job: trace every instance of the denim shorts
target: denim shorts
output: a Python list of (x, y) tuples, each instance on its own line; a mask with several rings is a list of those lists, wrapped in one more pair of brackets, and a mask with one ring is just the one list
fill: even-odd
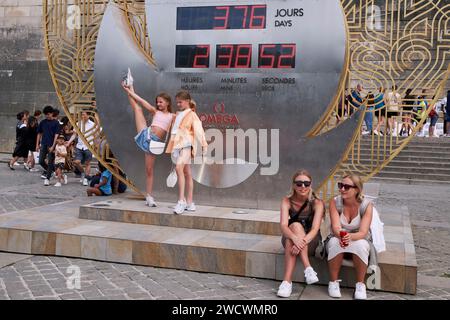
[(137, 135), (134, 138), (137, 145), (141, 150), (149, 154), (153, 154), (149, 151), (149, 146), (151, 140), (159, 142), (163, 142), (161, 139), (152, 132), (151, 133), (151, 128), (145, 128)]
[(438, 121), (439, 117), (439, 115), (437, 114), (432, 117), (430, 117), (430, 126), (434, 127)]
[(92, 159), (92, 154), (89, 149), (83, 150), (76, 148), (75, 149), (75, 155), (74, 159), (81, 162), (83, 164), (85, 164), (86, 161), (91, 161)]

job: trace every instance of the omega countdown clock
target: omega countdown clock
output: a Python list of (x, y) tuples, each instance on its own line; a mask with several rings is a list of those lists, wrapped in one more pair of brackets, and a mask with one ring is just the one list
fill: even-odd
[[(346, 63), (347, 42), (344, 14), (339, 0), (208, 1), (204, 0), (178, 1), (146, 0), (147, 28), (154, 64), (149, 64), (134, 41), (123, 12), (111, 3), (106, 10), (98, 36), (95, 59), (95, 86), (98, 110), (105, 133), (117, 159), (132, 181), (142, 189), (145, 184), (142, 164), (136, 162), (141, 156), (132, 142), (135, 134), (133, 115), (127, 104), (126, 96), (119, 85), (123, 72), (130, 66), (134, 77), (136, 90), (151, 102), (159, 92), (167, 92), (173, 95), (180, 90), (187, 90), (197, 103), (197, 112), (205, 127), (210, 145), (208, 156), (220, 161), (192, 166), (194, 178), (199, 184), (197, 200), (206, 203), (215, 198), (215, 204), (250, 207), (272, 207), (260, 203), (280, 198), (266, 184), (283, 193), (294, 171), (303, 167), (313, 174), (317, 186), (328, 178), (340, 161), (351, 142), (360, 117), (359, 113), (335, 129), (320, 136), (309, 137), (308, 133), (316, 126), (335, 100), (343, 80)], [(171, 161), (160, 157), (155, 170), (155, 188), (164, 183)], [(241, 141), (237, 135), (229, 139), (229, 132), (243, 133), (244, 137)], [(243, 154), (238, 150), (241, 145), (245, 146)], [(118, 107), (125, 112), (118, 117)]]
[(158, 88), (162, 90), (181, 88), (188, 90), (198, 103), (200, 112), (208, 112), (217, 104), (224, 105), (228, 114), (237, 114), (241, 128), (275, 128), (292, 130), (294, 123), (303, 123), (294, 129), (296, 135), (306, 134), (317, 122), (334, 98), (345, 62), (346, 36), (343, 12), (339, 1), (321, 0), (219, 1), (198, 0), (188, 1), (174, 1), (150, 0), (145, 2), (148, 22), (148, 32), (157, 71), (151, 75), (149, 81), (158, 81)]

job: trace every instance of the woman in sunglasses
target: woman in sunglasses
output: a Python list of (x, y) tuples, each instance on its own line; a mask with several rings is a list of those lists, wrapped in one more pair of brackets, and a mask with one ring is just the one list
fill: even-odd
[(279, 288), (277, 295), (286, 298), (290, 296), (292, 292), (292, 276), (296, 263), (297, 257), (299, 255), (304, 266), (305, 280), (307, 284), (312, 284), (319, 281), (317, 274), (311, 266), (308, 255), (314, 255), (315, 250), (319, 243), (320, 239), (320, 234), (319, 230), (324, 214), (324, 206), (323, 201), (317, 198), (312, 190), (312, 179), (310, 174), (305, 170), (300, 170), (292, 177), (292, 188), (291, 193), (282, 199), (281, 208), (280, 220), (282, 235), (282, 243), (285, 249), (285, 268), (284, 279)]
[(370, 233), (369, 229), (371, 224), (373, 206), (370, 200), (363, 197), (363, 184), (361, 178), (356, 175), (346, 175), (338, 184), (340, 195), (331, 200), (329, 205), (332, 233), (329, 238), (327, 245), (330, 280), (328, 288), (329, 295), (334, 298), (340, 298), (341, 296), (338, 277), (343, 260), (348, 257), (352, 259), (356, 274), (357, 281), (354, 296), (355, 299), (366, 299), (366, 288), (364, 282), (369, 262), (369, 256), (374, 251), (371, 247)]

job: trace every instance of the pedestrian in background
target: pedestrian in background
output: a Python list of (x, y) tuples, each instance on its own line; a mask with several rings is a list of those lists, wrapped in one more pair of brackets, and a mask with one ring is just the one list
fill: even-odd
[(36, 143), (37, 147), (36, 151), (39, 151), (39, 163), (45, 171), (41, 177), (45, 179), (43, 184), (48, 187), (49, 181), (54, 171), (54, 167), (55, 155), (54, 150), (56, 145), (56, 141), (61, 130), (61, 127), (58, 121), (53, 116), (53, 112), (54, 110), (52, 106), (46, 106), (43, 111), (46, 118), (39, 123), (38, 130), (37, 141)]
[(23, 158), (25, 164), (28, 156), (28, 148), (26, 142), (27, 125), (26, 121), (27, 117), (24, 111), (17, 113), (16, 117), (18, 121), (16, 125), (16, 143), (15, 148), (12, 155), (12, 159), (8, 162), (8, 166), (11, 170), (15, 170), (14, 165), (19, 158)]
[(37, 119), (33, 116), (30, 116), (27, 123), (26, 142), (28, 150), (28, 158), (26, 164), (24, 164), (25, 168), (31, 172), (35, 172), (39, 170), (35, 167), (35, 163), (34, 152), (36, 152), (37, 131), (38, 123)]
[(67, 179), (67, 175), (63, 174), (65, 166), (65, 161), (67, 154), (67, 150), (64, 144), (65, 143), (63, 135), (59, 135), (57, 139), (57, 143), (55, 147), (55, 165), (57, 181), (55, 185), (55, 187), (61, 187), (62, 183), (67, 184), (68, 180)]

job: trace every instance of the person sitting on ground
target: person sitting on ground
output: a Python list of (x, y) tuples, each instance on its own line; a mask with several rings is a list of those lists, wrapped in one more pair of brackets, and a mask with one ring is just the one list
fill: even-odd
[(329, 295), (334, 298), (340, 298), (341, 296), (338, 277), (344, 258), (350, 257), (353, 261), (357, 280), (354, 298), (362, 300), (367, 298), (366, 293), (366, 287), (364, 283), (365, 275), (369, 265), (376, 265), (376, 252), (373, 246), (369, 229), (372, 221), (373, 205), (371, 201), (364, 197), (363, 192), (363, 183), (360, 177), (356, 175), (345, 175), (338, 184), (340, 195), (330, 200), (329, 206), (331, 223), (331, 233), (326, 242), (326, 247), (328, 254), (328, 259), (330, 278), (328, 289)]
[(312, 190), (312, 179), (310, 174), (305, 170), (300, 170), (292, 177), (292, 189), (291, 194), (283, 198), (281, 205), (280, 222), (282, 234), (282, 243), (285, 250), (285, 268), (284, 279), (279, 288), (277, 296), (286, 298), (290, 296), (292, 292), (292, 276), (296, 263), (297, 257), (299, 255), (305, 268), (304, 272), (306, 283), (310, 285), (319, 281), (316, 273), (311, 266), (308, 255), (313, 255), (320, 241), (320, 234), (319, 230), (324, 214), (324, 206), (323, 201), (317, 198)]
[(67, 150), (64, 144), (65, 140), (63, 135), (59, 135), (57, 139), (57, 142), (55, 148), (55, 166), (57, 181), (55, 185), (55, 187), (61, 187), (62, 183), (67, 184), (68, 180), (67, 181), (67, 177), (63, 172), (63, 171), (65, 167), (65, 161), (67, 154)]
[(94, 195), (99, 196), (108, 196), (112, 195), (112, 189), (111, 185), (112, 177), (112, 173), (108, 170), (100, 163), (98, 163), (98, 167), (101, 174), (99, 183), (94, 185), (94, 187), (91, 187), (87, 189), (87, 195), (90, 196)]

